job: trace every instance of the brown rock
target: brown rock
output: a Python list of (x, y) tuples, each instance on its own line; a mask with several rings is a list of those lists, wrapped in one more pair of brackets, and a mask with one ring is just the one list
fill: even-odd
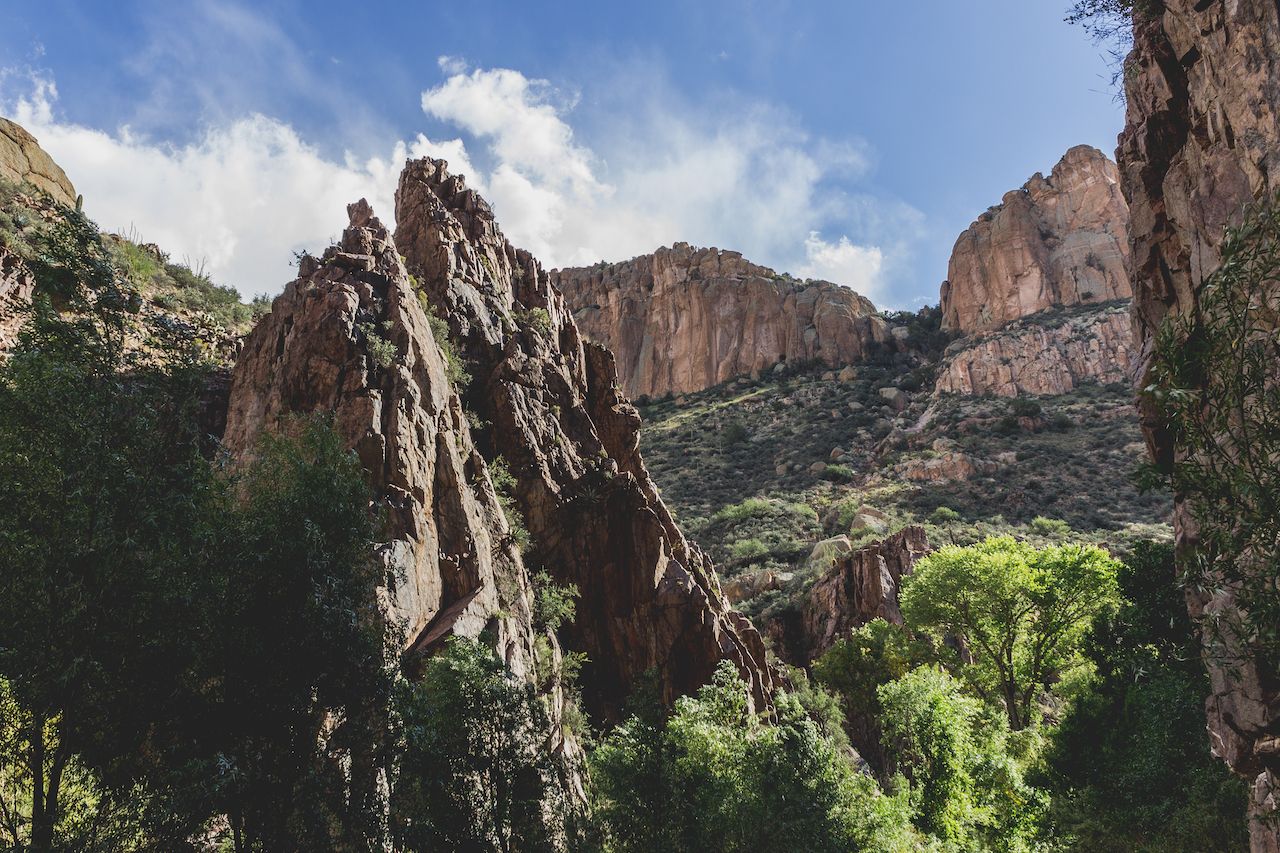
[[(1134, 49), (1126, 63), (1127, 124), (1118, 149), (1124, 188), (1131, 207), (1135, 329), (1140, 352), (1138, 370), (1145, 385), (1154, 335), (1169, 312), (1194, 313), (1203, 281), (1219, 266), (1224, 227), (1238, 222), (1245, 204), (1277, 191), (1272, 176), (1280, 174), (1280, 11), (1272, 1), (1165, 0), (1163, 14), (1140, 18), (1135, 25)], [(1280, 727), (1280, 691), (1269, 668), (1252, 659), (1247, 649), (1208, 657), (1212, 694), (1207, 702), (1209, 738), (1214, 752), (1251, 784), (1251, 849), (1257, 853), (1280, 851), (1277, 793), (1280, 789), (1280, 755), (1259, 749)], [(1207, 583), (1187, 595), (1192, 616), (1215, 612), (1229, 625), (1236, 606), (1230, 585)], [(1142, 411), (1144, 431), (1156, 462), (1169, 463), (1175, 449), (1155, 410)], [(1177, 548), (1184, 553), (1195, 547), (1196, 527), (1185, 505), (1178, 503), (1174, 520)]]
[(977, 458), (959, 451), (951, 451), (929, 458), (916, 458), (905, 460), (896, 466), (897, 474), (907, 480), (926, 482), (961, 481), (996, 471), (1000, 466), (994, 462)]
[(985, 212), (957, 240), (950, 260), (948, 278), (940, 290), (944, 329), (968, 333), (990, 329), (1050, 307), (1125, 298), (1131, 295), (1126, 265), (1128, 255), (1127, 208), (1120, 190), (1117, 169), (1100, 151), (1084, 145), (1069, 150), (1047, 179), (1037, 172), (1022, 188), (1006, 194), (1001, 204)]
[(910, 574), (916, 561), (930, 550), (923, 527), (909, 526), (883, 541), (838, 556), (834, 564), (813, 586), (803, 604), (800, 626), (802, 635), (790, 646), (801, 652), (805, 663), (815, 660), (852, 629), (879, 617), (898, 625), (902, 623), (898, 600), (901, 578)]
[(34, 290), (34, 279), (21, 259), (0, 245), (0, 353), (5, 352), (15, 344), (19, 330), (26, 318), (25, 308), (30, 305)]
[[(640, 416), (619, 390), (613, 358), (605, 348), (584, 342), (564, 300), (535, 259), (505, 241), (488, 204), (440, 161), (425, 159), (408, 163), (398, 187), (396, 242), (435, 312), (449, 323), (450, 338), (473, 376), (465, 401), (490, 427), (487, 452), (504, 457), (515, 480), (515, 498), (532, 538), (531, 558), (551, 571), (559, 583), (575, 583), (581, 591), (576, 620), (560, 632), (568, 646), (590, 657), (583, 674), (584, 699), (598, 718), (614, 719), (640, 677), (656, 668), (663, 697), (667, 702), (704, 684), (722, 658), (733, 661), (750, 686), (756, 705), (767, 705), (774, 683), (760, 636), (745, 617), (732, 610), (721, 593), (712, 564), (678, 529), (649, 476), (638, 449)], [(522, 321), (535, 313), (543, 319), (538, 323)]]
[(970, 395), (994, 394), (1011, 398), (1020, 394), (1053, 395), (1068, 393), (1086, 379), (1102, 383), (1121, 382), (1133, 384), (1132, 370), (1135, 359), (1129, 309), (1117, 306), (1065, 319), (1060, 325), (1048, 326), (1028, 320), (1016, 321), (995, 331), (964, 338), (952, 345), (939, 371), (935, 392)]
[(40, 146), (35, 138), (23, 128), (10, 120), (0, 117), (0, 178), (19, 184), (26, 183), (50, 195), (55, 201), (70, 207), (75, 207), (77, 197), (75, 189), (64, 172)]
[(895, 346), (887, 326), (869, 301), (848, 288), (822, 281), (801, 282), (745, 260), (738, 252), (693, 248), (684, 242), (625, 262), (553, 271), (552, 279), (586, 335), (616, 352), (622, 389), (631, 396), (699, 391), (736, 376), (755, 373), (778, 363), (817, 359), (832, 367), (860, 360), (882, 346)]

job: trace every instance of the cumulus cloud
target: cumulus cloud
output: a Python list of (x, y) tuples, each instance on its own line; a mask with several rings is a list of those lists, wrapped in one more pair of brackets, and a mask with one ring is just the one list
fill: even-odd
[(13, 92), (15, 80), (0, 78), (0, 110), (31, 130), (84, 194), (86, 209), (105, 229), (132, 228), (179, 259), (204, 260), (215, 279), (237, 287), (243, 294), (276, 293), (291, 276), (289, 265), (295, 249), (319, 250), (340, 232), (346, 203), (365, 196), (389, 223), (398, 172), (406, 156), (441, 156), (490, 200), (508, 237), (553, 267), (627, 258), (678, 241), (737, 249), (758, 263), (851, 286), (876, 300), (884, 299), (887, 274), (901, 255), (894, 233), (915, 227), (911, 208), (841, 194), (832, 179), (855, 180), (870, 168), (864, 146), (810, 139), (787, 112), (756, 103), (698, 107), (652, 87), (597, 122), (589, 145), (575, 130), (577, 95), (510, 69), (474, 69), (456, 57), (440, 57), (443, 81), (421, 93), (424, 115), (454, 133), (387, 143), (383, 151), (332, 158), (307, 141), (292, 125), (259, 113), (219, 120), (180, 144), (160, 142), (124, 126), (112, 131), (86, 127), (60, 117), (53, 80), (31, 75)]

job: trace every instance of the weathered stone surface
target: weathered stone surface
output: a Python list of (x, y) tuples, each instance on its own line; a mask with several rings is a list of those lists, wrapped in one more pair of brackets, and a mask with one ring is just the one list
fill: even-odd
[(26, 317), (23, 309), (30, 304), (34, 291), (34, 279), (20, 258), (0, 246), (0, 354), (13, 346), (17, 339), (17, 335)]
[(76, 203), (76, 191), (65, 173), (39, 145), (36, 139), (22, 127), (0, 116), (0, 178), (16, 183), (27, 183), (47, 193), (60, 203), (74, 207)]
[(587, 337), (610, 348), (616, 355), (622, 387), (626, 394), (658, 396), (702, 390), (736, 376), (756, 373), (783, 361), (818, 360), (834, 367), (860, 361), (877, 348), (898, 346), (870, 301), (847, 288), (823, 281), (801, 282), (745, 260), (740, 253), (678, 244), (625, 262), (553, 271), (551, 277)]
[[(1149, 368), (1153, 337), (1167, 314), (1195, 312), (1201, 283), (1219, 266), (1224, 227), (1237, 222), (1245, 205), (1278, 189), (1273, 177), (1280, 173), (1280, 7), (1262, 0), (1165, 0), (1162, 14), (1141, 17), (1135, 25), (1135, 47), (1126, 63), (1127, 124), (1117, 149), (1123, 183), (1131, 209), (1135, 331), (1140, 346), (1139, 369), (1144, 378)], [(1228, 661), (1208, 660), (1213, 693), (1207, 703), (1209, 733), (1214, 751), (1251, 784), (1251, 844), (1255, 853), (1280, 851), (1280, 824), (1275, 820), (1280, 786), (1280, 755), (1268, 747), (1280, 725), (1280, 692), (1273, 675), (1246, 654)], [(1216, 612), (1228, 618), (1235, 605), (1230, 587), (1206, 584), (1188, 598), (1193, 616)], [(1153, 456), (1165, 464), (1173, 458), (1173, 442), (1154, 411), (1143, 410), (1143, 424)], [(1186, 506), (1178, 501), (1174, 518), (1177, 547), (1183, 552), (1195, 546), (1196, 530)]]
[(939, 371), (935, 392), (971, 395), (993, 394), (1010, 397), (1022, 394), (1049, 395), (1068, 393), (1084, 381), (1133, 383), (1132, 370), (1135, 357), (1128, 304), (1120, 304), (1063, 319), (1056, 325), (1037, 322), (1035, 317), (1013, 322), (994, 331), (961, 339), (950, 347)]
[(879, 617), (899, 625), (903, 623), (897, 599), (902, 577), (910, 574), (916, 561), (930, 550), (923, 527), (909, 526), (880, 542), (838, 555), (833, 565), (813, 586), (804, 602), (801, 619), (801, 638), (791, 646), (803, 651), (804, 662), (815, 660), (852, 629)]
[(640, 417), (619, 389), (613, 358), (606, 349), (583, 341), (568, 307), (534, 257), (506, 242), (488, 204), (440, 161), (425, 159), (409, 162), (398, 185), (396, 242), (434, 311), (448, 322), (452, 345), (464, 356), (473, 377), (464, 401), (489, 426), (481, 446), (505, 459), (516, 482), (515, 497), (533, 542), (527, 559), (547, 568), (560, 583), (575, 583), (581, 591), (575, 621), (560, 631), (566, 645), (589, 656), (582, 678), (585, 700), (599, 718), (615, 718), (639, 678), (652, 668), (658, 673), (663, 697), (668, 701), (705, 683), (721, 659), (733, 660), (759, 704), (767, 703), (774, 684), (762, 640), (748, 620), (728, 607), (708, 557), (686, 540), (657, 493), (638, 450)]
[(1047, 178), (1037, 173), (1021, 189), (1008, 192), (1001, 203), (980, 216), (956, 241), (949, 265), (948, 279), (940, 288), (944, 328), (965, 333), (988, 330), (1049, 307), (1107, 301), (1132, 295), (1126, 267), (1128, 255), (1127, 208), (1120, 190), (1117, 169), (1102, 153), (1086, 145), (1070, 149)]
[(960, 451), (948, 451), (929, 458), (913, 458), (904, 461), (895, 466), (894, 473), (903, 479), (920, 482), (964, 481), (980, 475), (992, 473), (1000, 468), (999, 464), (989, 460), (981, 459)]

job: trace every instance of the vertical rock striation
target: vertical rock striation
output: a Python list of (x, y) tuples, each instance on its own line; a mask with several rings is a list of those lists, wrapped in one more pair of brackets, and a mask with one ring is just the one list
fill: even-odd
[(817, 360), (835, 366), (858, 362), (880, 347), (894, 345), (887, 325), (870, 301), (848, 288), (822, 281), (800, 281), (747, 261), (739, 253), (679, 243), (624, 262), (552, 271), (551, 277), (587, 338), (609, 347), (616, 355), (622, 389), (630, 396), (696, 392), (738, 376), (764, 370), (781, 361)]
[(944, 328), (964, 333), (983, 332), (1046, 308), (1112, 300), (1131, 296), (1126, 264), (1128, 254), (1127, 211), (1115, 165), (1099, 151), (1086, 145), (1070, 149), (1046, 178), (1037, 172), (1022, 188), (1005, 194), (1002, 203), (986, 211), (957, 240), (949, 263), (948, 279), (940, 288)]
[[(1134, 49), (1126, 64), (1127, 124), (1119, 142), (1118, 157), (1132, 216), (1133, 312), (1142, 375), (1150, 368), (1154, 335), (1168, 314), (1196, 312), (1201, 284), (1219, 265), (1224, 228), (1239, 221), (1245, 204), (1277, 191), (1274, 176), (1280, 172), (1280, 8), (1270, 0), (1165, 0), (1160, 11), (1138, 14), (1134, 29)], [(1235, 771), (1252, 783), (1251, 834), (1253, 851), (1280, 851), (1277, 807), (1280, 796), (1280, 690), (1275, 673), (1245, 652), (1232, 662), (1208, 660), (1213, 692), (1206, 705), (1212, 747)], [(1170, 463), (1176, 448), (1155, 411), (1143, 408), (1143, 426), (1156, 461)], [(1236, 607), (1230, 588), (1189, 593), (1191, 614), (1229, 613)], [(1175, 532), (1181, 552), (1195, 547), (1196, 530), (1186, 506), (1179, 501), (1175, 510)]]
[(396, 243), (436, 314), (448, 322), (450, 337), (473, 375), (464, 400), (485, 427), (479, 442), (490, 458), (503, 457), (515, 481), (515, 496), (532, 541), (525, 560), (548, 571), (560, 583), (575, 583), (581, 591), (575, 621), (560, 630), (563, 641), (590, 658), (583, 671), (584, 698), (598, 718), (616, 718), (624, 702), (645, 673), (654, 671), (664, 700), (692, 691), (707, 680), (720, 660), (732, 660), (749, 684), (756, 703), (766, 704), (775, 682), (760, 637), (747, 619), (729, 608), (708, 558), (686, 540), (658, 495), (638, 451), (639, 416), (618, 387), (613, 358), (607, 350), (584, 341), (565, 301), (532, 255), (511, 246), (499, 230), (488, 204), (440, 161), (425, 159), (409, 162), (398, 184)]

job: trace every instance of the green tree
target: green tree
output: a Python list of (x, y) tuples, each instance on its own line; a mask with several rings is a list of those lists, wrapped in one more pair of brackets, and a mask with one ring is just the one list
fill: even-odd
[(546, 747), (549, 726), (543, 705), (530, 684), (515, 677), (489, 648), (475, 640), (455, 636), (442, 652), (427, 662), (420, 682), (403, 684), (396, 693), (395, 706), (403, 732), (396, 781), (390, 802), (393, 835), (400, 849), (408, 851), (534, 851), (555, 849), (570, 817), (570, 804), (558, 781)]
[(950, 656), (953, 671), (965, 679), (986, 702), (1002, 702), (1012, 730), (1017, 731), (1032, 722), (1034, 702), (1065, 670), (1079, 662), (1080, 645), (1096, 616), (1115, 610), (1119, 602), (1116, 574), (1120, 564), (1098, 547), (1075, 545), (1051, 546), (1040, 550), (1009, 537), (994, 537), (970, 547), (946, 546), (923, 558), (904, 582), (900, 608), (909, 627), (933, 636), (941, 648), (960, 646)]

